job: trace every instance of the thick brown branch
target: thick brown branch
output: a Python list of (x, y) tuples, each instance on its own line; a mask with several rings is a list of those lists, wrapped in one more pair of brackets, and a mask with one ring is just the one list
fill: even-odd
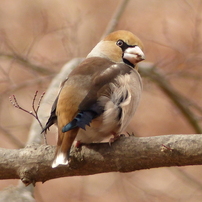
[(48, 180), (61, 177), (72, 176), (90, 175), (99, 173), (112, 172), (130, 172), (142, 169), (146, 169), (158, 167), (197, 165), (202, 165), (202, 148), (201, 150), (202, 140), (201, 135), (164, 135), (166, 136), (146, 137), (142, 137), (140, 138), (132, 136), (128, 137), (122, 137), (110, 146), (106, 143), (83, 145), (81, 149), (73, 149), (71, 153), (71, 159), (70, 166), (61, 166), (54, 169), (51, 168), (51, 162), (53, 158), (55, 149), (53, 146), (43, 145), (32, 145), (20, 150), (0, 149), (0, 179), (21, 179), (26, 184), (33, 183), (41, 181), (44, 182)]

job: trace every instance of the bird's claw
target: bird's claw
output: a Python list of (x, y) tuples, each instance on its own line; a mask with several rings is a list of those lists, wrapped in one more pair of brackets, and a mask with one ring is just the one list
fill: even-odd
[(77, 148), (81, 148), (82, 144), (82, 142), (80, 141), (76, 141), (75, 146)]
[(130, 136), (135, 136), (134, 132), (131, 133), (127, 132), (127, 135)]
[(112, 143), (119, 139), (122, 135), (123, 134), (119, 135), (121, 136), (114, 134), (114, 137), (110, 138), (109, 143), (110, 147), (112, 144)]

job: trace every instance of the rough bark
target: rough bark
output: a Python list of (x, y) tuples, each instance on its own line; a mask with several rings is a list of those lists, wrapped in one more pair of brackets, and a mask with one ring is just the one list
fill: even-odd
[(202, 140), (201, 135), (163, 135), (165, 136), (147, 137), (136, 137), (132, 136), (126, 137), (122, 137), (116, 141), (110, 147), (108, 143), (103, 143), (84, 145), (79, 149), (72, 148), (70, 165), (66, 166), (62, 166), (52, 169), (51, 164), (54, 155), (55, 147), (48, 145), (35, 145), (27, 146), (26, 148), (17, 150), (11, 149), (0, 149), (0, 179), (20, 179), (27, 185), (31, 183), (35, 184), (35, 182), (44, 182), (48, 180), (61, 177), (89, 175), (100, 173), (113, 172), (130, 172), (138, 170), (160, 167), (196, 165), (202, 165), (202, 148), (201, 150)]

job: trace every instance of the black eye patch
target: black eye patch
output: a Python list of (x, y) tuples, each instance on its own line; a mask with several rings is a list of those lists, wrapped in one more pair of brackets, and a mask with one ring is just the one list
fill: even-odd
[(128, 45), (128, 44), (123, 41), (124, 40), (119, 39), (116, 43), (116, 45), (120, 47), (121, 48), (123, 52), (129, 47), (136, 47), (134, 46)]

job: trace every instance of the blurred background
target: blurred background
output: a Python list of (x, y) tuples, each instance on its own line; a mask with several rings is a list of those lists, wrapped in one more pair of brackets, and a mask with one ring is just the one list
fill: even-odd
[[(15, 95), (20, 106), (28, 110), (32, 110), (32, 101), (36, 90), (41, 94), (45, 92), (53, 78), (68, 61), (76, 57), (85, 57), (101, 38), (108, 24), (121, 1), (122, 0), (86, 0), (82, 1), (76, 0), (72, 1), (68, 0), (37, 0), (33, 1), (21, 0), (16, 1), (10, 0), (0, 0), (0, 135), (1, 139), (0, 147), (17, 149), (24, 146), (28, 138), (29, 130), (33, 120), (32, 116), (13, 107), (9, 101), (9, 96)], [(190, 134), (199, 132), (201, 127), (202, 86), (202, 0), (171, 0), (167, 1), (157, 0), (129, 0), (115, 30), (123, 29), (131, 31), (143, 41), (146, 58), (146, 62), (151, 62), (163, 76), (162, 80), (166, 79), (177, 92), (188, 99), (187, 109), (192, 111), (195, 120), (198, 125), (199, 130), (193, 127), (178, 107), (174, 105), (172, 100), (160, 89), (158, 85), (147, 78), (143, 78), (144, 89), (141, 102), (137, 112), (127, 130), (132, 131), (139, 136), (151, 136), (171, 134)], [(57, 202), (74, 201), (103, 202), (107, 201), (126, 202), (136, 201), (141, 202), (169, 202), (173, 201), (194, 202), (202, 201), (202, 166), (187, 166), (179, 168), (163, 168), (144, 170), (124, 174), (120, 173), (113, 173), (101, 174), (83, 177), (70, 177), (51, 180), (44, 183), (36, 183), (34, 194), (37, 202)], [(56, 145), (56, 130), (53, 126), (47, 137), (49, 144)], [(0, 180), (0, 190), (9, 186), (18, 184), (18, 180)], [(47, 104), (51, 106), (54, 98)]]

